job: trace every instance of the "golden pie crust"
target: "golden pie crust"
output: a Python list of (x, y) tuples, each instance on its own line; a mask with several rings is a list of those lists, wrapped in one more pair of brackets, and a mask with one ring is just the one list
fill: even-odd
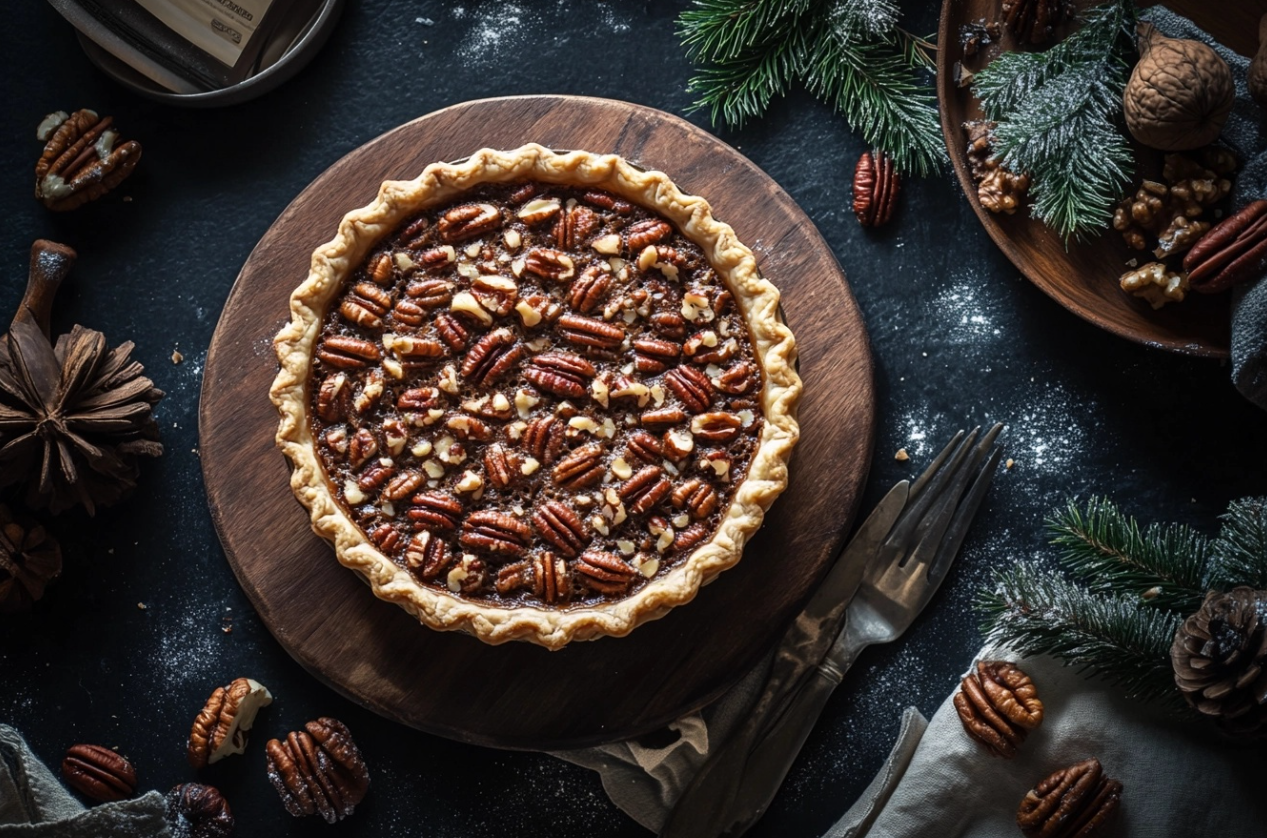
[[(803, 385), (795, 370), (796, 346), (792, 333), (779, 317), (779, 291), (759, 274), (752, 251), (738, 240), (732, 228), (714, 218), (705, 199), (683, 194), (663, 172), (641, 170), (618, 157), (578, 151), (560, 153), (532, 144), (511, 151), (481, 150), (463, 162), (430, 164), (415, 180), (384, 182), (374, 203), (345, 215), (333, 240), (314, 251), (309, 276), (291, 295), (291, 321), (276, 337), (275, 346), (281, 368), (269, 394), (282, 415), (276, 441), (293, 465), (291, 487), (311, 516), (314, 531), (333, 543), (339, 562), (363, 575), (377, 597), (397, 604), (435, 630), (464, 630), (491, 644), (523, 639), (556, 650), (571, 641), (622, 635), (694, 598), (700, 587), (739, 561), (746, 542), (759, 528), (766, 510), (788, 484), (788, 461), (799, 434), (796, 411)], [(526, 181), (601, 189), (642, 206), (668, 220), (699, 247), (729, 290), (748, 328), (752, 348), (763, 374), (759, 398), (764, 424), (746, 476), (740, 482), (711, 539), (701, 544), (684, 560), (624, 598), (593, 605), (552, 608), (535, 605), (503, 607), (420, 584), (410, 572), (380, 552), (339, 501), (317, 453), (309, 414), (314, 354), (328, 309), (373, 248), (411, 216), (482, 184)]]

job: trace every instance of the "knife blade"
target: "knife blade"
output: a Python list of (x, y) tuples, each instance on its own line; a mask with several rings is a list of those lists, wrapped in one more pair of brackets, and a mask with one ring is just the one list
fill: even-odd
[(778, 718), (800, 680), (819, 663), (837, 635), (846, 609), (859, 588), (868, 559), (877, 552), (907, 502), (910, 485), (905, 479), (894, 486), (874, 509), (833, 564), (809, 602), (787, 630), (779, 644), (764, 690), (741, 728), (708, 758), (674, 806), (661, 830), (660, 838), (695, 838), (715, 834), (719, 817), (724, 817), (738, 789), (749, 751), (769, 722)]

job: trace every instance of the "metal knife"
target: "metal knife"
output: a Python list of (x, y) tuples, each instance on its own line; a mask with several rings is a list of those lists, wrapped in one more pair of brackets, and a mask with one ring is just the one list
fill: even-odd
[(910, 483), (904, 480), (895, 485), (875, 508), (834, 563), (809, 602), (784, 635), (778, 647), (764, 691), (741, 728), (708, 758), (678, 800), (660, 832), (661, 838), (701, 838), (712, 833), (733, 802), (751, 749), (771, 721), (779, 717), (804, 675), (817, 666), (838, 635), (846, 609), (858, 589), (868, 560), (876, 554), (905, 506), (910, 494)]

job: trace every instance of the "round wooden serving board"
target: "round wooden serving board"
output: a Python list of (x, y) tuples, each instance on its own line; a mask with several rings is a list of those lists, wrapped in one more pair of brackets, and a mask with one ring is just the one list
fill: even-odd
[[(838, 263), (810, 220), (772, 179), (733, 149), (686, 121), (653, 109), (616, 101), (560, 96), (532, 96), (468, 102), (433, 113), (386, 133), (342, 158), (301, 193), (268, 230), (246, 262), (229, 297), (207, 354), (200, 412), (201, 457), (210, 509), (229, 562), (265, 624), (293, 657), (324, 683), (375, 712), (431, 733), (488, 746), (543, 749), (588, 745), (647, 732), (712, 701), (751, 667), (789, 621), (835, 555), (853, 517), (869, 465), (874, 427), (872, 365), (864, 324)], [(761, 270), (782, 290), (787, 321), (798, 338), (805, 393), (800, 410), (802, 437), (793, 459), (791, 484), (738, 565), (704, 589), (694, 601), (624, 637), (577, 643), (555, 653), (524, 642), (492, 647), (464, 634), (431, 631), (394, 605), (376, 599), (358, 574), (339, 565), (329, 544), (311, 533), (308, 516), (289, 490), (289, 466), (273, 443), (278, 418), (267, 393), (278, 368), (270, 341), (288, 317), (288, 297), (306, 276), (312, 250), (330, 239), (345, 212), (371, 202), (383, 180), (414, 178), (429, 162), (461, 159), (481, 147), (513, 148), (531, 140), (553, 148), (613, 152), (647, 168), (662, 169), (687, 193), (703, 195), (756, 253)]]
[[(1141, 265), (1153, 260), (1151, 251), (1133, 251), (1111, 229), (1086, 242), (1065, 241), (1030, 216), (1026, 206), (1012, 216), (990, 213), (980, 205), (967, 164), (963, 122), (983, 117), (970, 87), (957, 88), (953, 66), (964, 59), (959, 30), (965, 23), (1000, 21), (1002, 0), (944, 0), (938, 35), (937, 81), (942, 126), (951, 160), (965, 193), (988, 234), (1011, 261), (1033, 283), (1067, 309), (1086, 320), (1121, 337), (1166, 350), (1204, 357), (1227, 358), (1230, 322), (1229, 295), (1190, 294), (1184, 302), (1154, 310), (1147, 302), (1122, 292), (1117, 281), (1133, 257)], [(1196, 22), (1221, 43), (1244, 55), (1253, 55), (1257, 48), (1258, 19), (1267, 9), (1265, 2), (1221, 3), (1208, 0), (1168, 0), (1164, 5)], [(1131, 143), (1136, 155), (1136, 182), (1130, 187), (1132, 194), (1141, 175), (1157, 178), (1161, 172), (1162, 153)], [(979, 71), (1000, 54), (1017, 46), (1004, 26), (1003, 38), (964, 62), (968, 70)], [(1056, 33), (1062, 37), (1069, 29), (1068, 24)]]

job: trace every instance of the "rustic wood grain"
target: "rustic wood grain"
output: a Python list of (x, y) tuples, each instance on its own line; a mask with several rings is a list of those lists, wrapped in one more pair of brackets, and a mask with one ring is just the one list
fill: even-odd
[[(874, 423), (871, 357), (862, 319), (838, 264), (810, 220), (770, 178), (729, 146), (681, 119), (644, 107), (601, 99), (536, 96), (477, 101), (453, 106), (395, 129), (347, 155), (313, 182), (278, 218), (249, 257), (227, 301), (208, 353), (200, 412), (201, 458), (211, 512), (230, 564), (263, 620), (287, 651), (322, 682), (384, 716), (439, 735), (486, 745), (523, 748), (575, 747), (647, 732), (716, 698), (761, 656), (807, 595), (847, 533), (869, 465)], [(277, 369), (270, 342), (287, 317), (289, 294), (305, 277), (311, 251), (331, 237), (343, 213), (371, 201), (382, 180), (414, 177), (429, 162), (462, 158), (481, 146), (511, 148), (528, 140), (552, 147), (615, 152), (643, 166), (665, 170), (688, 193), (704, 195), (756, 252), (762, 271), (782, 289), (787, 320), (797, 336), (806, 388), (800, 411), (802, 438), (793, 461), (791, 487), (775, 506), (739, 566), (723, 574), (691, 603), (625, 637), (578, 643), (554, 653), (524, 642), (491, 647), (469, 636), (428, 630), (393, 604), (379, 601), (310, 529), (307, 514), (290, 492), (288, 465), (273, 443), (278, 417), (266, 394)]]
[[(964, 57), (958, 30), (967, 22), (998, 20), (1002, 0), (944, 0), (938, 36), (937, 82), (943, 131), (954, 168), (969, 201), (988, 234), (1011, 261), (1033, 283), (1067, 309), (1090, 322), (1124, 338), (1166, 350), (1203, 357), (1224, 358), (1228, 356), (1230, 313), (1229, 296), (1192, 294), (1183, 302), (1154, 311), (1147, 302), (1122, 292), (1117, 282), (1132, 257), (1142, 264), (1153, 260), (1150, 251), (1132, 251), (1113, 230), (1085, 242), (1066, 243), (1022, 209), (1012, 216), (992, 214), (980, 206), (967, 164), (963, 122), (983, 116), (970, 89), (955, 87), (953, 66)], [(1257, 48), (1258, 19), (1267, 9), (1267, 2), (1213, 3), (1208, 0), (1170, 0), (1162, 4), (1198, 23), (1220, 42), (1242, 55), (1252, 56)], [(1137, 173), (1156, 178), (1161, 173), (1161, 153), (1132, 142), (1137, 162)], [(1015, 48), (1011, 34), (1005, 34), (1001, 43), (990, 46), (967, 62), (969, 69), (980, 70), (1003, 51)]]

